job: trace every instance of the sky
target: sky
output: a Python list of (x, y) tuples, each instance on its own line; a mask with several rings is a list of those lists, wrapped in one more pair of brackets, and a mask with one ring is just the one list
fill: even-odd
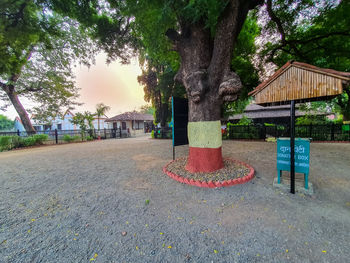
[[(132, 60), (130, 64), (126, 65), (122, 65), (117, 61), (107, 65), (106, 62), (106, 55), (101, 53), (96, 58), (96, 63), (89, 68), (85, 66), (77, 66), (75, 70), (76, 81), (76, 85), (80, 90), (80, 96), (78, 101), (84, 103), (84, 105), (78, 107), (72, 112), (82, 112), (87, 110), (91, 112), (95, 112), (96, 104), (101, 103), (111, 107), (111, 110), (105, 114), (109, 117), (112, 117), (118, 114), (128, 111), (139, 110), (140, 106), (147, 104), (144, 100), (144, 95), (143, 88), (137, 81), (137, 76), (141, 74), (141, 70), (138, 63), (137, 59)], [(0, 113), (13, 119), (18, 115), (13, 107), (11, 106), (4, 112), (0, 110)], [(26, 109), (29, 109), (33, 104), (27, 100), (21, 99), (22, 103)]]

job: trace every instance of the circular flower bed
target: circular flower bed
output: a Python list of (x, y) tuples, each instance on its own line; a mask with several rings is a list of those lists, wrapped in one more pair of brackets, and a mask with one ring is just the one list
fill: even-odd
[(214, 172), (204, 173), (191, 173), (185, 169), (185, 166), (187, 161), (187, 157), (181, 157), (171, 162), (164, 167), (163, 170), (168, 176), (179, 182), (196, 186), (201, 187), (207, 187), (211, 188), (227, 186), (231, 186), (237, 184), (241, 184), (246, 182), (250, 180), (254, 177), (254, 169), (247, 164), (233, 159), (228, 158), (224, 159), (224, 168), (221, 169)]

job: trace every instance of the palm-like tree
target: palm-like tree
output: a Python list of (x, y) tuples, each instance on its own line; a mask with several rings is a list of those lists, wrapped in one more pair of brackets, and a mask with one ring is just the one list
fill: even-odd
[(110, 110), (110, 107), (104, 104), (104, 103), (100, 103), (96, 105), (96, 115), (98, 119), (98, 130), (100, 133), (100, 117), (106, 115), (104, 114)]

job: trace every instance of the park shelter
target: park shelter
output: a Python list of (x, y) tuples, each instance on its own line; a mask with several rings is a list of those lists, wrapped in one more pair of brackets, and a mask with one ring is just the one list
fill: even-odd
[(266, 106), (286, 104), (290, 104), (290, 121), (291, 125), (290, 140), (290, 163), (291, 185), (291, 193), (295, 194), (295, 169), (294, 165), (295, 127), (295, 103), (306, 102), (321, 100), (327, 100), (335, 97), (343, 93), (343, 88), (350, 84), (350, 73), (346, 72), (341, 72), (330, 69), (326, 69), (303, 63), (293, 61), (289, 61), (277, 71), (268, 79), (259, 85), (256, 89), (248, 94), (255, 96), (255, 103), (259, 105)]
[(350, 73), (321, 68), (301, 62), (289, 61), (277, 71), (269, 78), (248, 94), (255, 97), (255, 103), (262, 106), (288, 104), (293, 100), (298, 103), (320, 100), (326, 100), (331, 99), (343, 92), (344, 85), (349, 85)]

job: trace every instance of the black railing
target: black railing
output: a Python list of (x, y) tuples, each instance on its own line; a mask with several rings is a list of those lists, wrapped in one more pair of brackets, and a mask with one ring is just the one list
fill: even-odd
[(102, 139), (122, 138), (126, 138), (131, 136), (129, 131), (119, 128), (117, 129), (100, 129), (100, 131), (93, 129), (89, 129), (84, 132), (80, 130), (58, 130), (38, 131), (32, 132), (20, 131), (18, 130), (14, 132), (0, 132), (0, 136), (17, 136), (23, 138), (29, 137), (31, 136), (43, 134), (47, 135), (47, 138), (44, 143), (60, 144), (58, 143), (74, 142), (87, 140)]
[(156, 139), (171, 139), (172, 137), (172, 128), (170, 127), (159, 128), (155, 127), (153, 131), (154, 137)]
[[(257, 139), (264, 140), (269, 137), (290, 137), (290, 129), (289, 125), (265, 125), (254, 124), (250, 125), (229, 125), (227, 129), (223, 131), (223, 139)], [(295, 136), (303, 138), (309, 138), (315, 141), (350, 141), (350, 124), (331, 124), (327, 125), (295, 125)]]

